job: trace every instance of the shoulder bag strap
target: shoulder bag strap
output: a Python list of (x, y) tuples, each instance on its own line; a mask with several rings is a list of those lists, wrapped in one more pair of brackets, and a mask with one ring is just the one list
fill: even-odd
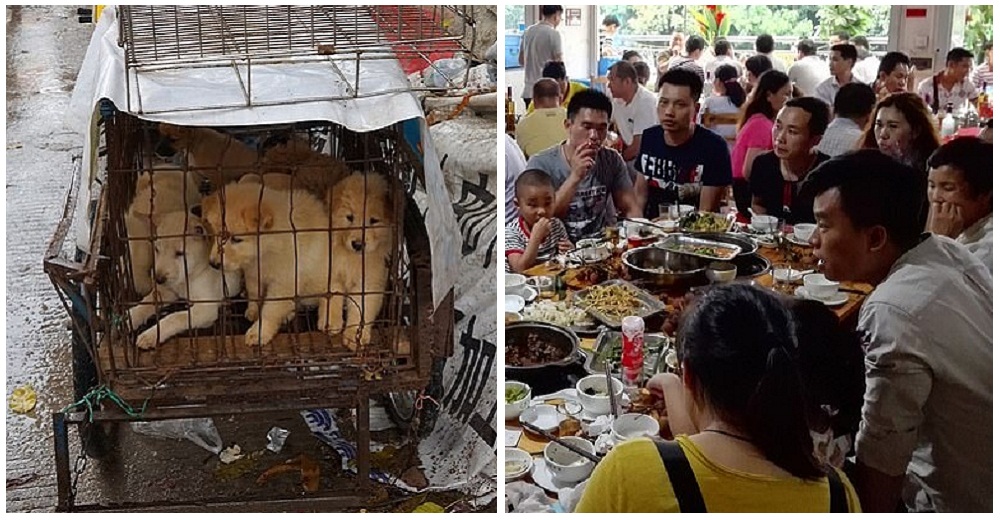
[(938, 75), (936, 74), (932, 76), (933, 96), (933, 103), (932, 107), (933, 113), (932, 115), (936, 116), (939, 110), (939, 106), (938, 79)]
[(701, 492), (689, 462), (679, 444), (675, 441), (654, 441), (666, 471), (668, 475), (680, 508), (680, 513), (702, 513), (707, 512)]
[(830, 495), (830, 513), (849, 513), (845, 487), (838, 473), (832, 467), (827, 466), (826, 472), (829, 485)]

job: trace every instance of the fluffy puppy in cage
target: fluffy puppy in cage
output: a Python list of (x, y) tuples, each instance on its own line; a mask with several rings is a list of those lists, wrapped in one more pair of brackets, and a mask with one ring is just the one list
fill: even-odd
[(153, 250), (152, 225), (154, 217), (177, 211), (185, 211), (200, 202), (201, 196), (198, 189), (200, 179), (197, 174), (174, 169), (158, 169), (142, 172), (136, 182), (136, 191), (125, 216), (126, 231), (129, 238), (129, 257), (133, 282), (137, 293), (140, 297), (149, 294), (153, 287), (153, 279), (151, 275), (153, 267)]
[(351, 171), (345, 163), (331, 156), (312, 149), (309, 143), (304, 139), (294, 136), (287, 141), (269, 148), (265, 151), (262, 163), (262, 171), (286, 173), (290, 175), (291, 187), (306, 190), (322, 198), (327, 195), (332, 186), (350, 175)]
[(169, 140), (173, 149), (184, 153), (187, 159), (187, 166), (196, 170), (210, 181), (213, 187), (219, 187), (229, 182), (236, 181), (246, 172), (255, 169), (259, 161), (257, 151), (227, 134), (208, 128), (179, 126), (161, 122), (158, 128), (161, 136)]
[[(382, 175), (355, 173), (336, 184), (330, 191), (332, 222), (335, 229), (332, 246), (333, 267), (332, 286), (333, 295), (328, 311), (329, 333), (334, 334), (342, 332), (343, 345), (354, 351), (359, 341), (361, 345), (370, 344), (372, 325), (381, 309), (389, 273), (388, 261), (395, 245), (394, 229), (396, 224), (389, 181)], [(343, 317), (346, 304), (346, 329)]]
[(211, 265), (226, 272), (242, 272), (249, 300), (246, 318), (254, 322), (245, 334), (245, 342), (249, 345), (265, 345), (271, 342), (286, 321), (293, 317), (297, 308), (320, 307), (320, 329), (328, 330), (326, 319), (327, 296), (330, 291), (330, 262), (331, 238), (329, 209), (320, 199), (307, 191), (274, 189), (258, 182), (241, 182), (228, 184), (202, 200), (202, 214), (211, 234), (216, 235), (218, 245), (212, 248), (209, 257)]
[(200, 219), (187, 211), (176, 211), (157, 215), (152, 218), (157, 238), (154, 243), (154, 270), (156, 286), (141, 302), (129, 310), (130, 321), (134, 331), (157, 313), (160, 306), (182, 300), (190, 302), (189, 309), (171, 313), (160, 319), (158, 323), (137, 336), (136, 344), (139, 349), (148, 350), (185, 331), (207, 327), (215, 323), (225, 299), (237, 295), (241, 290), (239, 273), (227, 273), (210, 267), (209, 256), (212, 243)]

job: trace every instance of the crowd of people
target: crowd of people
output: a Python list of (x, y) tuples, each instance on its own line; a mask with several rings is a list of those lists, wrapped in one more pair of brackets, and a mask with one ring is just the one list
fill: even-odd
[[(686, 203), (708, 212), (734, 211), (772, 215), (787, 223), (817, 223), (810, 241), (822, 272), (833, 281), (866, 283), (875, 288), (861, 307), (856, 335), (837, 336), (822, 309), (812, 313), (756, 287), (724, 286), (710, 291), (686, 314), (677, 336), (681, 376), (660, 375), (649, 386), (664, 395), (676, 443), (637, 441), (617, 447), (597, 468), (577, 511), (900, 511), (992, 511), (992, 120), (975, 136), (942, 136), (942, 114), (976, 109), (985, 87), (992, 88), (992, 42), (983, 42), (984, 62), (976, 67), (972, 51), (956, 47), (947, 53), (945, 67), (915, 85), (912, 60), (898, 51), (876, 58), (864, 36), (832, 35), (828, 61), (817, 56), (818, 44), (806, 38), (797, 44), (798, 59), (788, 66), (774, 55), (773, 37), (758, 36), (755, 55), (738, 61), (724, 38), (710, 44), (698, 35), (683, 39), (670, 56), (650, 66), (630, 50), (608, 70), (606, 89), (589, 88), (568, 79), (560, 45), (549, 40), (561, 18), (562, 6), (541, 6), (543, 20), (524, 33), (523, 56), (527, 112), (507, 140), (505, 268), (520, 273), (625, 218), (657, 218), (665, 205)], [(656, 76), (655, 89), (646, 89), (651, 68)], [(674, 481), (679, 463), (687, 481)], [(725, 120), (725, 124), (705, 126), (707, 120)]]

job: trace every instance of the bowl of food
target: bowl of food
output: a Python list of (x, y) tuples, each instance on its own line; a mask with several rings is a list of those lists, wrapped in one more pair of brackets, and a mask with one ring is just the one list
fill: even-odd
[[(576, 391), (578, 399), (585, 411), (594, 416), (606, 415), (612, 413), (610, 396), (608, 391), (606, 375), (590, 375), (580, 379), (576, 385)], [(623, 383), (617, 379), (611, 378), (612, 385), (616, 398), (616, 402), (621, 403), (624, 389)]]
[[(543, 454), (546, 465), (555, 479), (568, 483), (577, 483), (589, 477), (595, 466), (594, 462), (571, 450), (555, 442), (550, 442), (544, 449)], [(565, 437), (560, 440), (591, 454), (596, 454), (596, 449), (591, 441), (578, 437)]]
[(767, 215), (753, 215), (751, 218), (751, 227), (755, 230), (761, 232), (772, 232), (777, 230), (778, 224), (778, 217)]
[(505, 449), (505, 482), (512, 482), (522, 478), (530, 472), (532, 466), (533, 460), (531, 456), (527, 451), (517, 448), (508, 448)]
[(658, 434), (660, 427), (658, 422), (648, 415), (635, 413), (628, 413), (620, 416), (612, 422), (612, 433), (616, 441), (623, 441), (636, 438), (647, 437), (655, 438)]
[(579, 349), (579, 337), (566, 327), (535, 321), (522, 321), (505, 326), (505, 365), (504, 374), (505, 380), (514, 380), (524, 382), (538, 392), (543, 392), (552, 386), (554, 381), (563, 380), (568, 366), (582, 362), (582, 358)]
[(710, 281), (719, 283), (730, 282), (736, 278), (737, 274), (737, 266), (734, 264), (726, 262), (711, 262), (706, 269), (706, 275)]
[(529, 385), (518, 381), (505, 381), (505, 406), (504, 410), (505, 420), (514, 420), (518, 418), (525, 409), (527, 409), (531, 399), (531, 389)]
[(656, 246), (648, 246), (628, 250), (622, 257), (622, 261), (625, 265), (632, 279), (648, 281), (660, 286), (668, 286), (684, 283), (690, 283), (698, 279), (704, 271), (709, 261), (689, 255), (675, 253)]
[(806, 242), (810, 239), (814, 232), (816, 228), (816, 224), (806, 223), (796, 224), (793, 228), (793, 232), (796, 239), (802, 242)]
[(611, 256), (611, 252), (606, 241), (598, 239), (581, 239), (576, 243), (577, 255), (581, 261), (589, 263), (602, 261)]
[(818, 299), (829, 299), (836, 295), (839, 287), (839, 283), (834, 281), (829, 280), (821, 273), (805, 275), (802, 279), (805, 289), (809, 295)]
[(728, 216), (710, 212), (692, 211), (679, 219), (678, 223), (681, 230), (690, 233), (719, 233), (729, 231), (735, 220), (735, 216)]

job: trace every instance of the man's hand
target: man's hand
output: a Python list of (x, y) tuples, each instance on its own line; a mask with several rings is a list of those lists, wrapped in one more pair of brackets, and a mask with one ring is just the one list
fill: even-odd
[(531, 240), (537, 240), (540, 245), (547, 238), (551, 231), (551, 221), (548, 217), (543, 217), (536, 222), (532, 228), (532, 232)]
[(933, 202), (928, 217), (928, 230), (935, 234), (956, 238), (963, 231), (964, 223), (961, 213), (961, 209), (958, 205), (948, 202)]
[(569, 158), (569, 162), (571, 170), (571, 174), (579, 179), (584, 179), (596, 163), (596, 159), (597, 149), (593, 148), (589, 142), (584, 142), (575, 149), (573, 155)]

